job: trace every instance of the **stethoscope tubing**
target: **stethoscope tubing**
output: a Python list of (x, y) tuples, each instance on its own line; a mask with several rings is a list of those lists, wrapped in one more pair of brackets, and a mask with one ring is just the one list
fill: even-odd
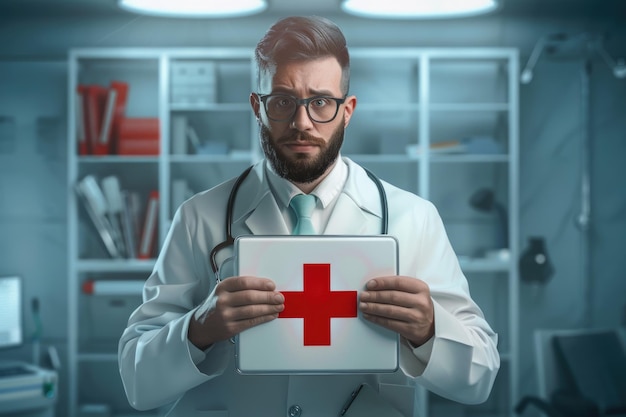
[[(217, 253), (223, 249), (234, 244), (234, 239), (232, 235), (232, 220), (235, 200), (240, 187), (249, 174), (253, 167), (252, 165), (242, 172), (236, 180), (230, 192), (228, 200), (225, 221), (225, 240), (217, 245), (211, 250), (210, 255), (211, 268), (217, 277), (218, 269), (216, 258)], [(378, 189), (381, 205), (382, 214), (381, 225), (381, 234), (385, 235), (388, 234), (388, 207), (387, 196), (382, 183), (378, 177), (366, 168), (363, 168), (366, 172), (368, 176), (375, 184)]]

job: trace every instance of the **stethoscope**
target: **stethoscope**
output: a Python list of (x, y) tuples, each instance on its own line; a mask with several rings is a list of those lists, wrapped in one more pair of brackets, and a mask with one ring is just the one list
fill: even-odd
[[(230, 193), (228, 198), (225, 222), (226, 235), (225, 240), (217, 245), (211, 250), (210, 255), (211, 267), (219, 283), (218, 265), (216, 259), (216, 255), (223, 249), (234, 244), (234, 240), (231, 229), (234, 205), (235, 199), (241, 185), (254, 166), (250, 166), (243, 172), (239, 176), (236, 180)], [(388, 206), (386, 193), (380, 180), (377, 176), (367, 169), (363, 167), (370, 179), (374, 182), (378, 189), (379, 193), (382, 211), (382, 217), (381, 234), (388, 235)]]

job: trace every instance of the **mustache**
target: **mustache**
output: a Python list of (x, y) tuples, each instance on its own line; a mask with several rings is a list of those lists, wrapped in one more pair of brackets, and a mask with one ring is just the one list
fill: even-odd
[(296, 131), (287, 134), (281, 137), (277, 141), (277, 143), (282, 145), (286, 144), (295, 143), (304, 143), (312, 145), (323, 146), (325, 145), (325, 141), (321, 138), (311, 135), (305, 132), (300, 132)]

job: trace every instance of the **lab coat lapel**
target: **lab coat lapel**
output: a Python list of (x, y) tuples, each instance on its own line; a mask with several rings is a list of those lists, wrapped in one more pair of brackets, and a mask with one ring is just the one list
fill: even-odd
[[(343, 191), (339, 196), (324, 232), (327, 235), (356, 234), (377, 234), (380, 229), (381, 213), (380, 200), (378, 190), (363, 169), (347, 158), (343, 159), (348, 165), (348, 177)], [(261, 164), (257, 164), (237, 193), (236, 206), (233, 219), (233, 236), (249, 234), (260, 235), (283, 235), (289, 233), (279, 208), (272, 194)]]
[(274, 235), (289, 234), (288, 230), (277, 204), (271, 192), (267, 191), (247, 218), (244, 223), (252, 234), (257, 235)]
[(364, 234), (367, 229), (368, 218), (352, 198), (342, 193), (339, 198), (335, 206), (324, 233), (328, 235), (357, 234)]
[(343, 158), (348, 166), (348, 177), (344, 189), (340, 195), (326, 228), (324, 234), (330, 235), (353, 234), (377, 234), (380, 230), (381, 212), (379, 191), (376, 186), (361, 167), (355, 164), (349, 158)]
[(256, 165), (244, 182), (242, 183), (235, 200), (235, 207), (233, 213), (233, 220), (232, 231), (234, 237), (251, 234), (258, 235), (269, 235), (288, 234), (287, 227), (282, 216), (279, 208), (271, 192), (267, 179), (264, 173), (263, 165), (261, 162)]

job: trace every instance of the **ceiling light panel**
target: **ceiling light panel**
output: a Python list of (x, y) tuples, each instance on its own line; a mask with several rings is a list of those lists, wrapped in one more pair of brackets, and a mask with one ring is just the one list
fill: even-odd
[(498, 0), (383, 0), (344, 0), (341, 7), (347, 13), (363, 17), (404, 19), (411, 18), (437, 18), (460, 17), (470, 16), (492, 12), (498, 8)]
[(236, 17), (249, 15), (259, 13), (263, 11), (267, 8), (267, 4), (266, 0), (119, 0), (119, 6), (123, 9), (137, 13), (156, 16), (171, 17), (219, 18), (224, 17)]

